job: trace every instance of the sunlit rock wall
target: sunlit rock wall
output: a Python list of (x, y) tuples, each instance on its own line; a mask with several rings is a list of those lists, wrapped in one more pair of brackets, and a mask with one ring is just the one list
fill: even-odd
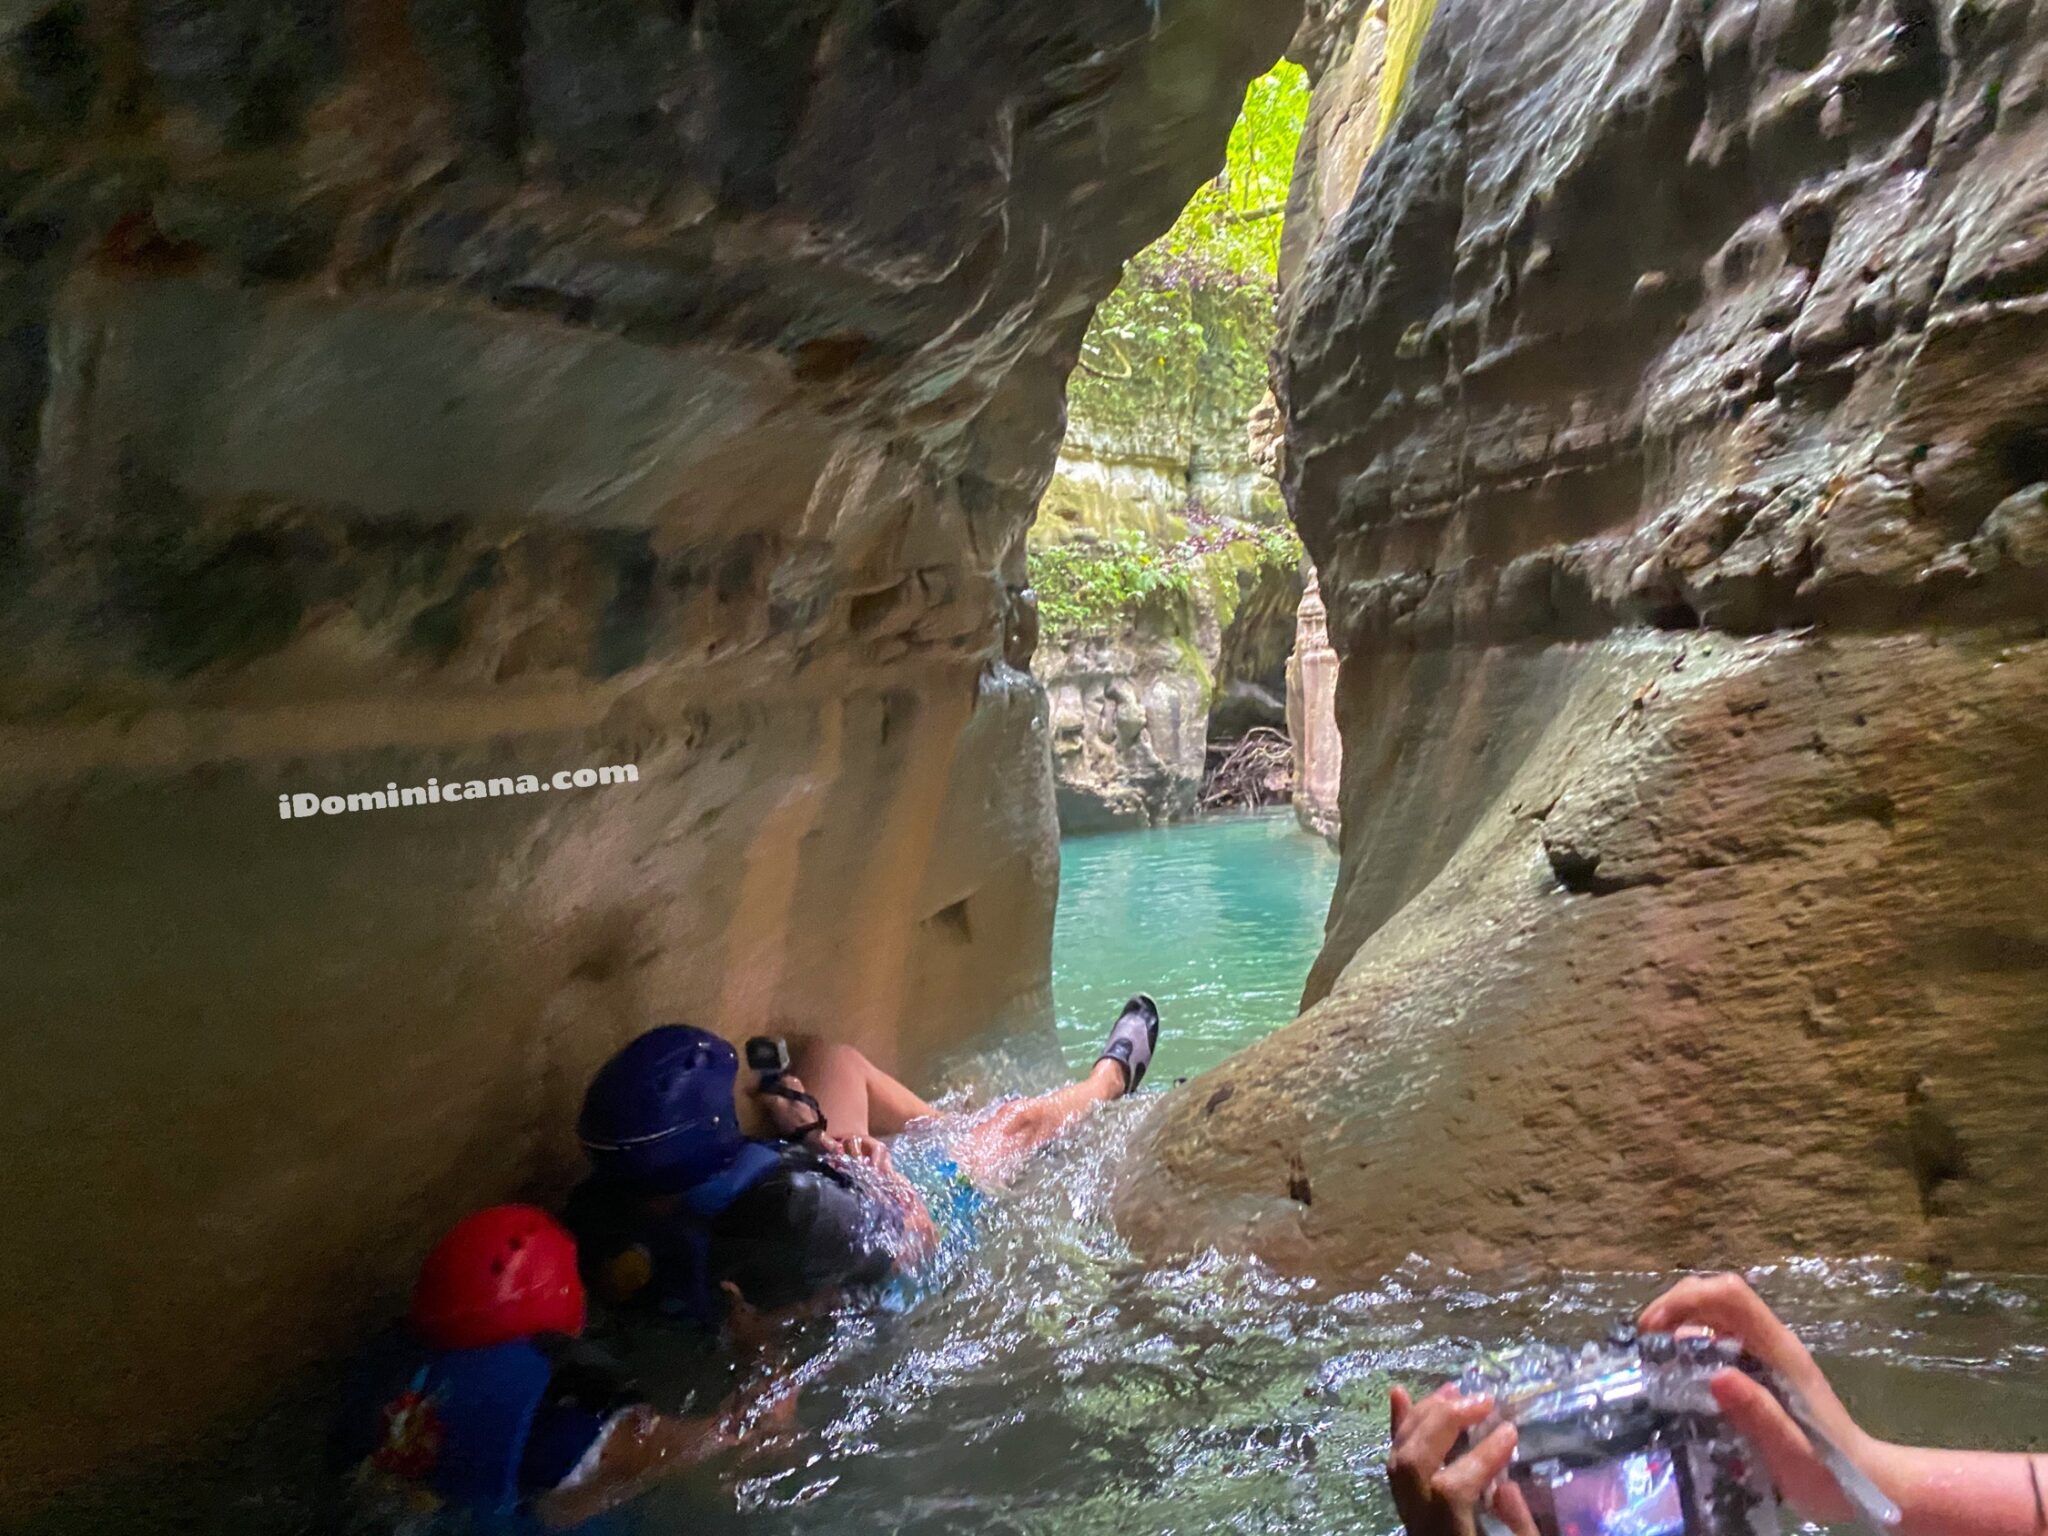
[(1216, 734), (1233, 738), (1284, 706), (1278, 691), (1293, 631), (1277, 624), (1300, 580), (1291, 564), (1275, 564), (1252, 539), (1239, 538), (1186, 561), (1186, 590), (1167, 588), (1066, 633), (1046, 636), (1033, 667), (1049, 698), (1057, 811), (1062, 832), (1083, 833), (1161, 826), (1197, 813)]
[(1217, 624), (1187, 613), (1156, 616), (1158, 622), (1134, 618), (1120, 633), (1080, 635), (1042, 649), (1040, 667), (1049, 699), (1056, 800), (1061, 831), (1084, 833), (1162, 825), (1194, 815), (1204, 771), (1211, 670), (1198, 645), (1206, 633), (1210, 659), (1215, 655)]
[(1297, 611), (1294, 651), (1286, 666), (1286, 717), (1295, 764), (1294, 807), (1303, 826), (1335, 844), (1341, 822), (1340, 788), (1343, 746), (1335, 710), (1338, 659), (1329, 641), (1326, 610), (1317, 581), (1312, 575)]
[(1275, 523), (1284, 515), (1279, 488), (1253, 459), (1245, 425), (1264, 393), (1272, 326), (1271, 296), (1256, 284), (1237, 286), (1193, 270), (1171, 304), (1131, 306), (1164, 332), (1169, 316), (1179, 328), (1169, 334), (1123, 337), (1098, 331), (1070, 385), (1068, 426), (1039, 514), (1039, 539), (1139, 530), (1168, 543), (1188, 534), (1187, 512)]
[(1443, 0), (1395, 127), (1291, 289), (1279, 369), (1290, 502), (1319, 568), (1341, 672), (1343, 871), (1304, 1018), (1170, 1101), (1119, 1205), (1148, 1250), (1218, 1242), (1326, 1273), (1367, 1274), (1414, 1251), (1463, 1263), (1699, 1264), (1803, 1252), (1878, 1253), (1981, 1269), (2048, 1265), (2048, 1209), (2036, 1186), (2048, 1143), (2048, 922), (2038, 896), (2048, 849), (2048, 15), (2023, 3)]
[[(1030, 678), (1021, 540), (1061, 439), (1063, 385), (1092, 305), (1218, 163), (1246, 82), (1273, 62), (1295, 17), (1218, 0), (828, 0), (653, 6), (610, 0), (256, 4), (17, 5), (0, 25), (0, 125), (8, 151), (0, 245), (0, 780), (0, 1073), (0, 1231), (0, 1517), (140, 1447), (190, 1444), (385, 1307), (432, 1232), (471, 1201), (549, 1185), (567, 1163), (571, 1111), (589, 1069), (610, 1046), (658, 1020), (823, 1030), (911, 1073), (1006, 1028), (1042, 1028), (1056, 863), (1045, 698)], [(362, 792), (429, 781), (485, 786), (476, 802), (281, 820), (279, 795)], [(633, 764), (630, 785), (491, 797), (491, 778)]]
[[(1272, 296), (1260, 286), (1193, 286), (1158, 308), (1181, 322), (1174, 333), (1125, 338), (1098, 330), (1070, 384), (1068, 426), (1032, 534), (1033, 543), (1110, 542), (1137, 536), (1161, 547), (1212, 534), (1220, 519), (1277, 525), (1284, 517), (1278, 484), (1253, 456), (1246, 425), (1264, 393), (1272, 324)], [(1206, 767), (1207, 720), (1226, 629), (1255, 578), (1238, 551), (1219, 549), (1202, 561), (1192, 584), (1192, 600), (1106, 615), (1072, 633), (1048, 636), (1034, 664), (1052, 703), (1054, 769), (1061, 827), (1071, 833), (1164, 824), (1194, 814)]]

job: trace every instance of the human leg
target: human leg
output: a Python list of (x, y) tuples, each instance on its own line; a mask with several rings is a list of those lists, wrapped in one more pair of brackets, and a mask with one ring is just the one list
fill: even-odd
[(810, 1036), (791, 1037), (791, 1074), (817, 1101), (834, 1136), (892, 1136), (901, 1132), (911, 1121), (936, 1115), (937, 1111), (894, 1077), (874, 1065), (856, 1048)]
[(954, 1143), (955, 1156), (965, 1174), (979, 1183), (1006, 1182), (1027, 1157), (1064, 1133), (1078, 1119), (1098, 1105), (1121, 1098), (1134, 1089), (1148, 1065), (1158, 1030), (1157, 1010), (1151, 999), (1141, 994), (1131, 1000), (1113, 1028), (1108, 1046), (1083, 1079), (1050, 1093), (1001, 1105), (971, 1126)]

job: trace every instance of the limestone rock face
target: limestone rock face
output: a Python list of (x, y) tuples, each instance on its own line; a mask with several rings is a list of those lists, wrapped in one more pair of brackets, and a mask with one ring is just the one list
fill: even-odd
[[(1246, 83), (1278, 55), (1298, 15), (1218, 0), (824, 0), (656, 6), (613, 0), (420, 0), (410, 5), (138, 3), (17, 5), (0, 28), (0, 121), (9, 147), (0, 240), (0, 794), (4, 1192), (0, 1276), (11, 1338), (0, 1373), (0, 1518), (106, 1459), (193, 1438), (383, 1312), (431, 1233), (469, 1203), (558, 1179), (580, 1085), (603, 1052), (646, 1025), (682, 1015), (727, 1031), (816, 1028), (912, 1073), (995, 1030), (1042, 1026), (1056, 859), (1045, 696), (1031, 680), (1021, 541), (1061, 440), (1063, 386), (1092, 306), (1218, 162)], [(435, 782), (474, 800), (282, 820), (279, 796), (364, 794)], [(555, 770), (633, 765), (631, 783), (540, 791)]]
[(1042, 651), (1040, 668), (1050, 700), (1053, 761), (1059, 822), (1063, 831), (1081, 833), (1162, 825), (1195, 813), (1206, 759), (1209, 680), (1190, 642), (1136, 628), (1116, 636), (1085, 636)]
[(1212, 742), (1234, 742), (1255, 728), (1286, 729), (1286, 670), (1295, 645), (1296, 614), (1305, 586), (1300, 564), (1269, 560), (1258, 565), (1242, 583), (1244, 592), (1220, 638), (1208, 733)]
[(1295, 647), (1286, 669), (1287, 724), (1295, 762), (1294, 808), (1302, 825), (1336, 845), (1341, 816), (1340, 793), (1343, 745), (1336, 715), (1337, 657), (1329, 642), (1326, 610), (1316, 578), (1312, 572), (1297, 611)]
[(1259, 464), (1246, 428), (1266, 392), (1266, 366), (1273, 325), (1271, 297), (1261, 285), (1192, 287), (1174, 296), (1186, 333), (1163, 343), (1149, 338), (1133, 344), (1098, 331), (1070, 382), (1067, 430), (1038, 513), (1038, 541), (1137, 530), (1168, 543), (1187, 536), (1192, 522), (1222, 518), (1277, 525), (1286, 513), (1271, 470)]
[(1238, 540), (1192, 560), (1191, 591), (1155, 594), (1116, 616), (1112, 625), (1048, 639), (1035, 664), (1050, 697), (1053, 765), (1060, 827), (1078, 833), (1163, 825), (1196, 814), (1213, 751), (1260, 725), (1285, 725), (1285, 666), (1293, 638), (1292, 613), (1302, 580), (1294, 565), (1267, 557), (1250, 541)]
[(1247, 1247), (1299, 1268), (1359, 1276), (1416, 1252), (1464, 1263), (1705, 1264), (1797, 1252), (1884, 1253), (1984, 1269), (2048, 1265), (2048, 1211), (2035, 1186), (2048, 1143), (2048, 928), (2034, 892), (2048, 870), (2048, 558), (2048, 18), (2025, 4), (1443, 1), (1397, 122), (1291, 288), (1278, 371), (1289, 501), (1319, 569), (1341, 675), (1343, 871), (1304, 1018), (1169, 1101), (1119, 1203), (1141, 1245)]

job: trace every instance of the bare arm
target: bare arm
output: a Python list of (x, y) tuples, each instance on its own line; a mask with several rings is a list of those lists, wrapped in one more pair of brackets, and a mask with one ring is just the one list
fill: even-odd
[(2013, 1454), (1927, 1449), (1878, 1444), (1873, 1475), (1902, 1507), (1901, 1536), (2016, 1536), (2048, 1530), (2042, 1499), (2048, 1491), (2048, 1458)]
[[(1803, 1396), (1819, 1428), (1900, 1507), (1899, 1536), (2038, 1536), (2048, 1529), (2048, 1457), (1906, 1447), (1878, 1441), (1855, 1424), (1807, 1349), (1740, 1276), (1725, 1274), (1683, 1280), (1644, 1310), (1642, 1327), (1667, 1332), (1691, 1325), (1736, 1338)], [(1740, 1371), (1728, 1371), (1713, 1382), (1714, 1395), (1730, 1421), (1758, 1448), (1783, 1495), (1809, 1519), (1847, 1521), (1855, 1512), (1807, 1438), (1767, 1389)]]
[(627, 1409), (608, 1431), (596, 1465), (572, 1484), (551, 1491), (537, 1500), (533, 1511), (544, 1528), (567, 1530), (641, 1494), (660, 1480), (698, 1465), (737, 1444), (725, 1415), (685, 1418), (661, 1415), (648, 1408)]
[[(803, 1140), (812, 1150), (842, 1159), (859, 1172), (868, 1193), (899, 1212), (908, 1241), (908, 1251), (898, 1256), (901, 1264), (911, 1268), (927, 1257), (936, 1244), (936, 1233), (928, 1208), (916, 1188), (894, 1169), (886, 1143), (862, 1131), (837, 1132), (828, 1127), (812, 1130)], [(794, 1135), (813, 1125), (816, 1118), (805, 1108), (778, 1095), (756, 1093), (764, 1113), (780, 1134)], [(780, 1087), (792, 1093), (806, 1093), (803, 1081), (786, 1073), (780, 1080)]]
[(743, 1445), (758, 1431), (786, 1428), (794, 1414), (795, 1389), (773, 1382), (765, 1387), (735, 1394), (713, 1415), (686, 1417), (661, 1414), (648, 1407), (627, 1409), (608, 1429), (595, 1466), (536, 1501), (533, 1512), (543, 1527), (566, 1531), (636, 1497), (658, 1483)]

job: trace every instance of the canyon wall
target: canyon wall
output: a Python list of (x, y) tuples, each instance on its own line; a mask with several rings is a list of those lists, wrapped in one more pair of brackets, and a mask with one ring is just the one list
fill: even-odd
[(1082, 833), (1161, 826), (1196, 814), (1213, 752), (1259, 725), (1285, 725), (1285, 664), (1293, 642), (1293, 614), (1301, 587), (1297, 554), (1275, 555), (1254, 538), (1235, 536), (1205, 553), (1173, 555), (1186, 583), (1125, 604), (1083, 625), (1045, 637), (1035, 666), (1049, 697), (1058, 822), (1065, 833)]
[[(1041, 652), (1039, 669), (1049, 698), (1056, 804), (1061, 832), (1086, 833), (1164, 825), (1195, 814), (1203, 778), (1212, 662), (1218, 629), (1213, 615), (1198, 614), (1190, 604), (1174, 603), (1169, 613), (1135, 614), (1113, 632), (1080, 634), (1048, 644)], [(1207, 659), (1199, 647), (1205, 636), (1210, 644)]]
[(1298, 607), (1294, 650), (1286, 669), (1286, 717), (1295, 766), (1294, 808), (1303, 827), (1337, 846), (1341, 819), (1340, 793), (1343, 745), (1336, 714), (1337, 656), (1329, 641), (1326, 607), (1322, 600), (1318, 580), (1312, 575)]
[(1138, 530), (1169, 543), (1188, 536), (1188, 513), (1275, 524), (1286, 516), (1279, 487), (1255, 460), (1246, 425), (1266, 389), (1266, 364), (1273, 331), (1272, 296), (1263, 284), (1182, 277), (1171, 269), (1136, 273), (1124, 308), (1148, 327), (1144, 335), (1124, 336), (1097, 330), (1069, 383), (1067, 428), (1039, 512), (1034, 537), (1041, 540)]
[[(1217, 164), (1247, 81), (1273, 63), (1296, 17), (1218, 0), (798, 0), (646, 6), (621, 0), (64, 4), (15, 7), (0, 28), (0, 124), (9, 150), (0, 236), (0, 779), (0, 1014), (4, 1355), (0, 1362), (0, 1519), (139, 1449), (190, 1446), (386, 1308), (431, 1234), (470, 1202), (552, 1184), (570, 1165), (572, 1110), (590, 1067), (639, 1028), (680, 1015), (722, 1029), (815, 1028), (909, 1072), (1004, 1032), (1043, 1029), (1056, 856), (1045, 697), (1033, 680), (1022, 539), (1061, 440), (1064, 384), (1093, 306)], [(435, 803), (284, 818), (279, 798), (389, 795), (432, 784)], [(555, 772), (617, 766), (622, 783), (583, 787)]]
[[(1185, 549), (1242, 525), (1279, 525), (1285, 515), (1276, 479), (1255, 458), (1246, 426), (1266, 389), (1266, 362), (1273, 329), (1272, 294), (1263, 283), (1209, 282), (1148, 268), (1131, 273), (1116, 300), (1144, 329), (1128, 337), (1098, 324), (1070, 383), (1067, 431), (1031, 535), (1035, 549), (1065, 544), (1106, 550), (1135, 537), (1158, 549)], [(1221, 545), (1208, 554), (1178, 561), (1192, 572), (1189, 591), (1095, 613), (1048, 634), (1034, 666), (1052, 701), (1054, 771), (1061, 829), (1079, 833), (1165, 824), (1194, 814), (1207, 762), (1208, 716), (1227, 627), (1259, 572)]]
[(1983, 1270), (2048, 1266), (2048, 1211), (2034, 1186), (2048, 1145), (2048, 922), (2034, 893), (2048, 869), (2048, 13), (2021, 0), (1442, 1), (1396, 119), (1342, 214), (1316, 235), (1288, 292), (1278, 370), (1289, 503), (1319, 569), (1340, 673), (1342, 872), (1303, 1018), (1168, 1101), (1119, 1196), (1119, 1218), (1148, 1252), (1216, 1244), (1329, 1275), (1371, 1275), (1413, 1252), (1474, 1267), (1548, 1263), (1647, 1268), (1868, 1251)]

